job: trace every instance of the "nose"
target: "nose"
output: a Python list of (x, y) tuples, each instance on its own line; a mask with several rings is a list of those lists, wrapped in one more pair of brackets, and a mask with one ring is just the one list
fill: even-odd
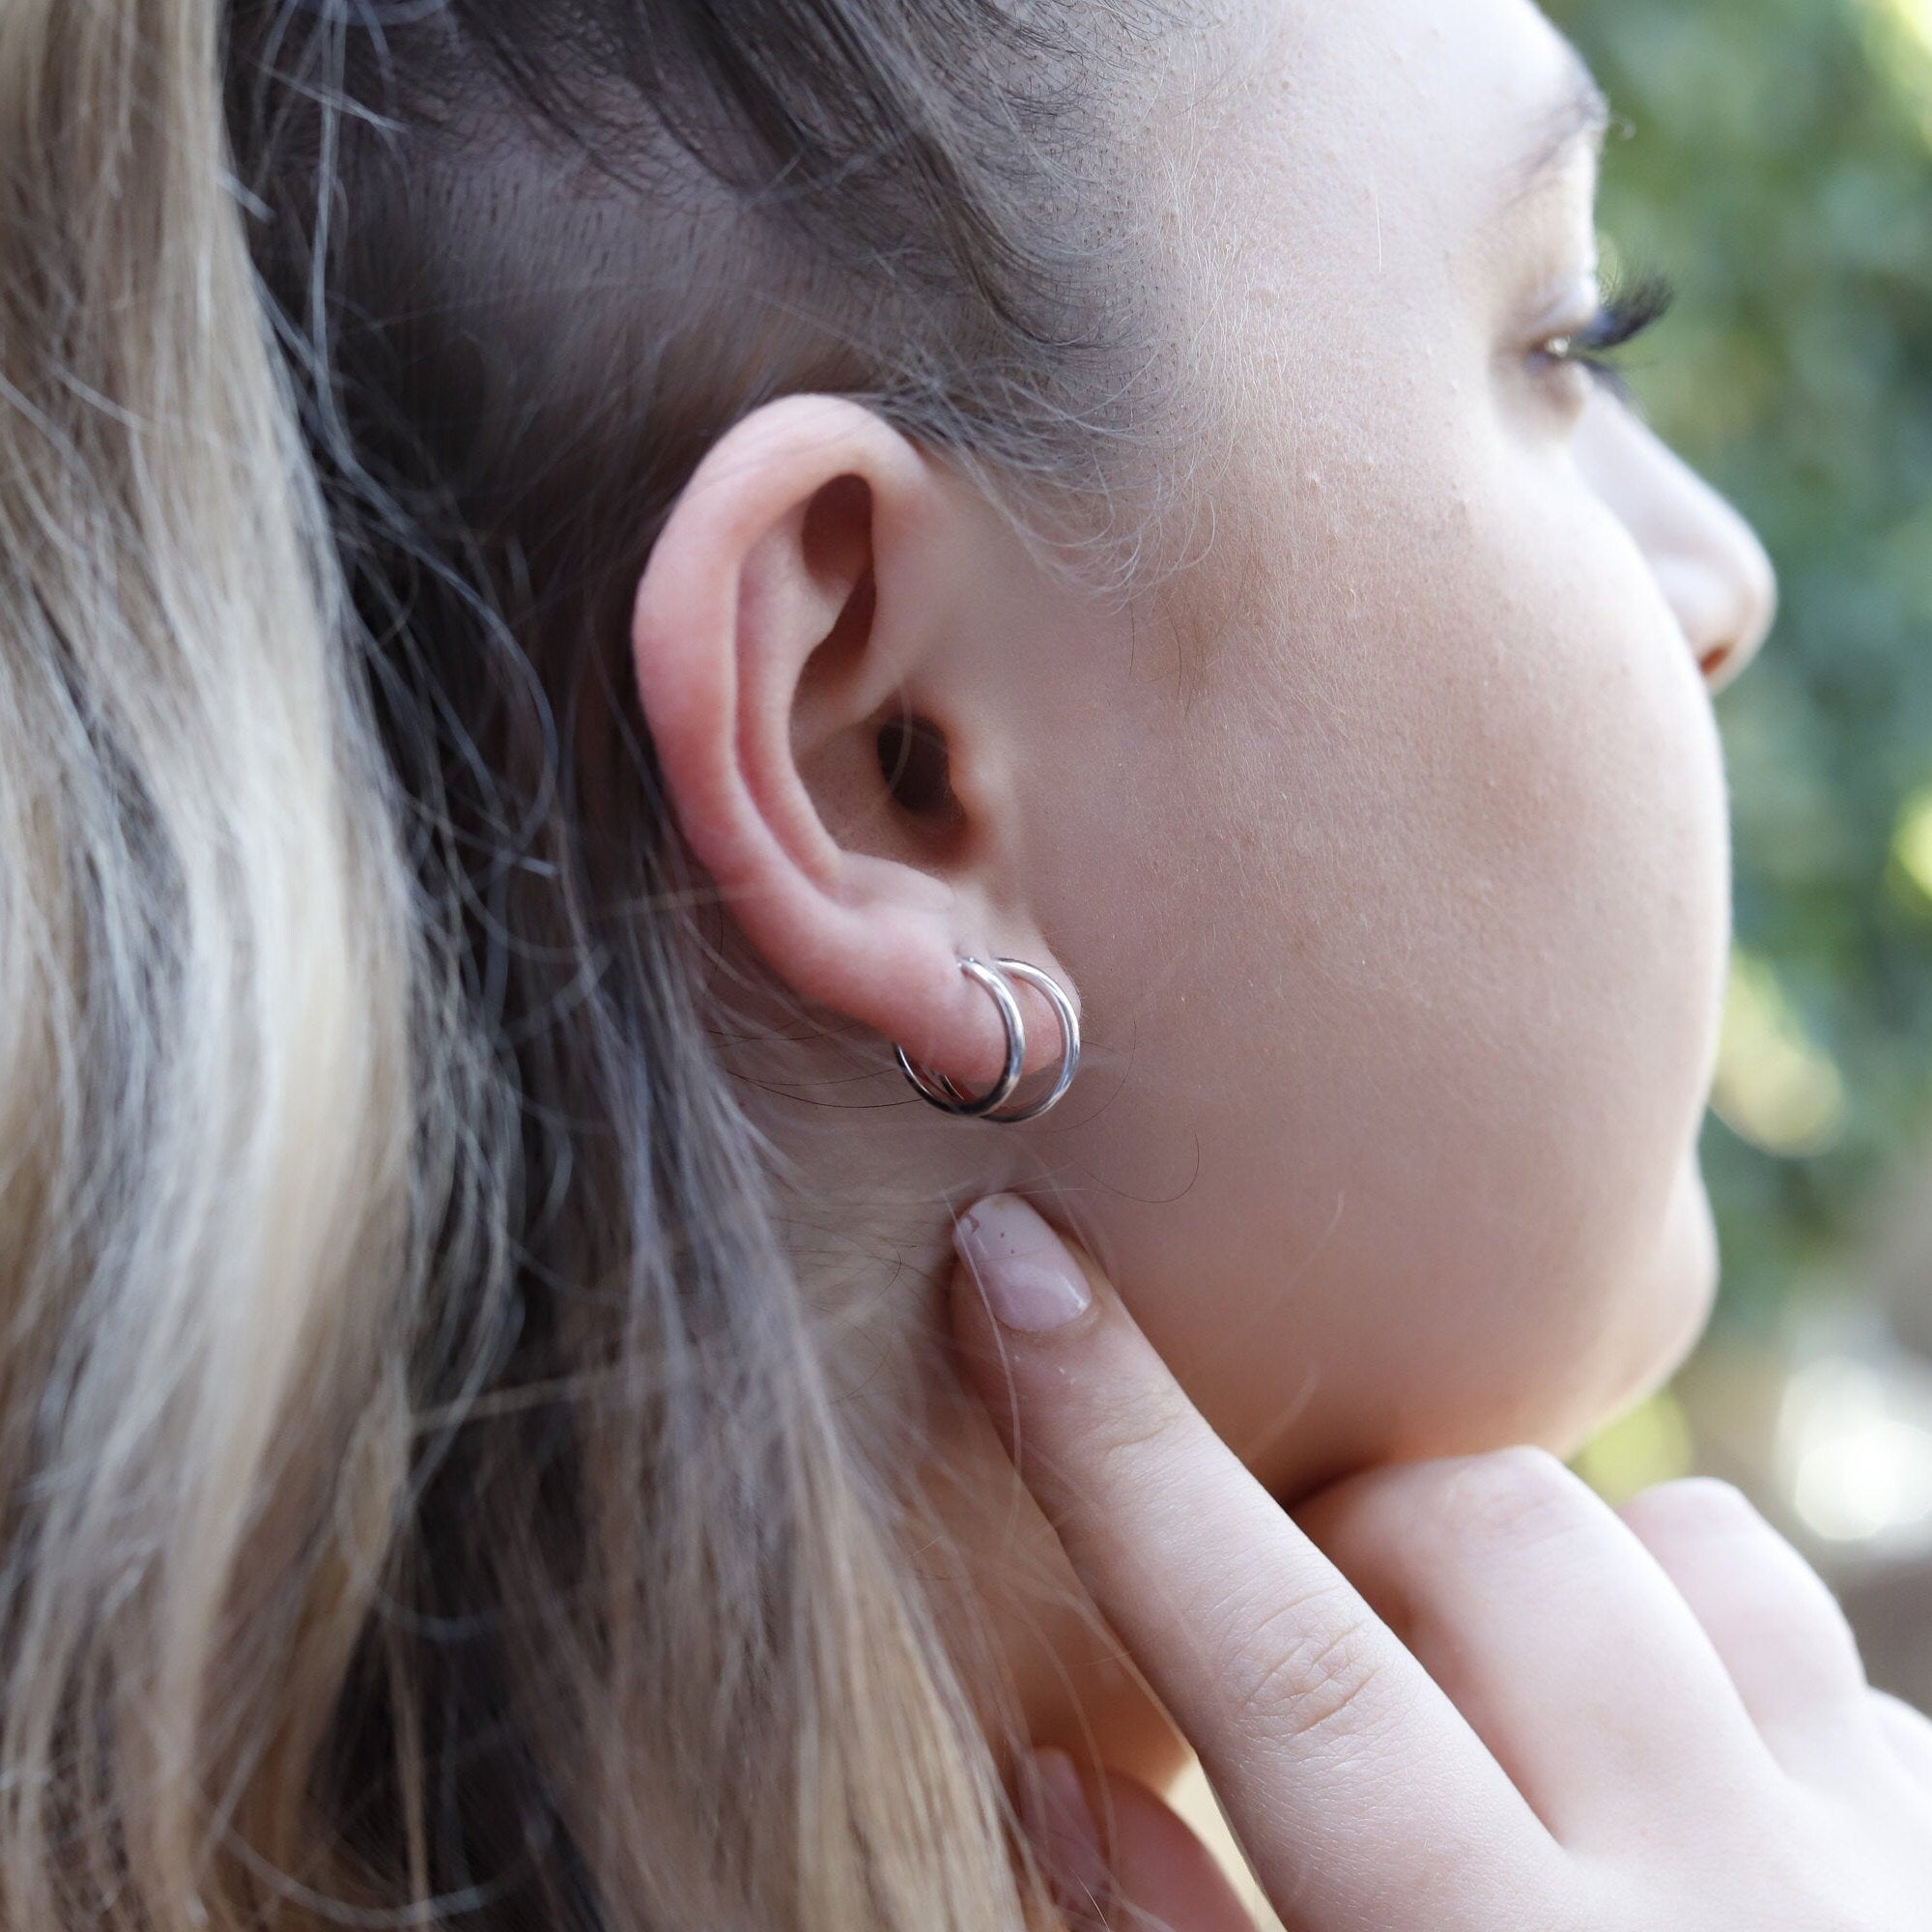
[(1747, 521), (1627, 408), (1605, 393), (1592, 400), (1578, 428), (1577, 456), (1594, 485), (1637, 539), (1713, 694), (1736, 680), (1762, 646), (1775, 622), (1777, 601), (1776, 576), (1765, 548)]
[(1695, 489), (1708, 498), (1696, 525), (1695, 539), (1654, 553), (1650, 561), (1713, 693), (1735, 681), (1762, 646), (1775, 621), (1777, 594), (1775, 570), (1755, 531), (1726, 499), (1687, 470)]

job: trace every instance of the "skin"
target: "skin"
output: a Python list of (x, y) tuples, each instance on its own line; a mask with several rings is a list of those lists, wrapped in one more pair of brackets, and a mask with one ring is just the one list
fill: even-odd
[[(1548, 149), (1577, 90), (1573, 52), (1526, 0), (1362, 0), (1345, 9), (1276, 0), (1222, 15), (1145, 106), (1154, 269), (1181, 292), (1204, 548), (1193, 565), (1128, 611), (1053, 572), (959, 473), (851, 401), (791, 396), (746, 416), (707, 454), (654, 550), (635, 606), (637, 683), (681, 828), (719, 889), (718, 974), (744, 1021), (734, 1051), (753, 1109), (803, 1182), (791, 1228), (802, 1280), (832, 1324), (832, 1375), (852, 1391), (915, 1390), (941, 1514), (1019, 1685), (1028, 1730), (1159, 1783), (1177, 1762), (1176, 1733), (1092, 1613), (986, 1413), (916, 1366), (943, 1313), (954, 1213), (982, 1193), (1015, 1187), (1079, 1236), (1207, 1424), (1279, 1501), (1369, 1467), (1531, 1442), (1560, 1454), (1670, 1374), (1705, 1321), (1717, 1257), (1694, 1144), (1711, 1073), (1729, 928), (1725, 794), (1711, 700), (1763, 643), (1776, 601), (1771, 566), (1742, 519), (1552, 344), (1592, 316), (1594, 141), (1585, 131), (1524, 191), (1524, 159)], [(888, 1043), (978, 1093), (999, 1072), (1005, 1035), (959, 958), (1017, 956), (1054, 975), (1081, 1014), (1080, 1077), (1053, 1112), (1018, 1127), (949, 1120), (911, 1094)], [(950, 789), (915, 811), (884, 782), (876, 733), (903, 706), (944, 736)], [(1022, 987), (1031, 1070), (1056, 1064), (1052, 1011)]]
[[(1291, 1520), (1208, 1427), (1112, 1290), (1022, 1202), (1006, 1196), (965, 1215), (953, 1310), (962, 1358), (1082, 1578), (1195, 1743), (1269, 1901), (1291, 1932), (1359, 1932), (1419, 1924), (1456, 1932), (1919, 1932), (1932, 1923), (1932, 1720), (1871, 1690), (1844, 1617), (1816, 1575), (1730, 1485), (1696, 1479), (1659, 1486), (1615, 1514), (1545, 1450), (1521, 1448), (1371, 1469), (1325, 1489)], [(1041, 1752), (1024, 1783), (1029, 1830), (1070, 1927), (1153, 1923), (1183, 1932), (1250, 1932), (1247, 1911), (1190, 1831), (1135, 1780)]]

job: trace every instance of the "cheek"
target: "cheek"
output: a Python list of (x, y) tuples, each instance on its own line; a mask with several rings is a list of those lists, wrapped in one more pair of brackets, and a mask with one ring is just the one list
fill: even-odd
[(1502, 1435), (1541, 1436), (1641, 1377), (1709, 1291), (1688, 1157), (1709, 1073), (1727, 926), (1722, 786), (1715, 732), (1692, 665), (1638, 554), (1587, 498), (1471, 487), (1461, 478), (1448, 528), (1415, 528), (1393, 502), (1354, 526), (1405, 532), (1398, 544), (1348, 549), (1276, 585), (1268, 617), (1217, 639), (1203, 693), (1138, 736), (1135, 814), (1087, 841), (1090, 902), (1135, 909), (1087, 951), (1093, 1037), (1127, 1048), (1100, 1083), (1120, 1090), (1082, 1139), (1124, 1292), (1225, 1434), (1264, 1461), (1277, 1438), (1345, 1461), (1406, 1441), (1433, 1454)]

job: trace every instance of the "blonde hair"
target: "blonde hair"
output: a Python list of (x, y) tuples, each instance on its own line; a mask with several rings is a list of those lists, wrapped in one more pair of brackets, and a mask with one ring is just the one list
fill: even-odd
[[(453, 451), (426, 431), (417, 348), (378, 345), (413, 416), (375, 415), (345, 342), (369, 260), (432, 256), (396, 198), (461, 225), (461, 145), (410, 149), (385, 199), (366, 185), (413, 122), (350, 88), (352, 7), (12, 0), (0, 13), (0, 1923), (12, 1932), (239, 1932), (244, 1927), (990, 1929), (1044, 1914), (962, 1664), (908, 1559), (893, 1427), (838, 1404), (778, 1236), (777, 1163), (713, 1057), (692, 876), (601, 648), (565, 691), (541, 636), (598, 636), (638, 550), (562, 609), (558, 593), (626, 516), (643, 540), (704, 436), (769, 392), (832, 375), (997, 469), (1057, 474), (1109, 432), (1060, 386), (1078, 335), (1036, 330), (996, 272), (953, 301), (983, 326), (952, 362), (878, 309), (875, 335), (905, 350), (883, 384), (860, 338), (657, 367), (696, 389), (651, 477), (616, 476), (578, 526), (492, 495), (574, 400)], [(594, 472), (652, 404), (633, 390), (582, 420), (571, 462)], [(928, 186), (963, 218), (1013, 205), (958, 171), (956, 126)], [(600, 748), (608, 841), (577, 808), (576, 735)], [(540, 329), (518, 339), (549, 364), (609, 352), (608, 316), (562, 348)], [(449, 26), (370, 16), (387, 76), (398, 38)], [(909, 43), (879, 28), (872, 69), (902, 77)], [(473, 491), (431, 489), (469, 461)], [(945, 315), (929, 282), (904, 299)]]

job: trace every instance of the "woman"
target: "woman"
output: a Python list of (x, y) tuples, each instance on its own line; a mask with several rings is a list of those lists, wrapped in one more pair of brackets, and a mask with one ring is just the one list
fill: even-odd
[[(1768, 1633), (1780, 1682), (1831, 1681), (1830, 1796), (1803, 1808), (1704, 1623), (1682, 1494), (1626, 1529), (1548, 1460), (1670, 1370), (1703, 1320), (1715, 1257), (1694, 1154), (1726, 939), (1723, 790), (1708, 698), (1759, 646), (1774, 595), (1760, 548), (1589, 367), (1657, 304), (1603, 305), (1592, 272), (1593, 88), (1526, 0), (1241, 3), (703, 0), (17, 0), (1, 14), (5, 483), (6, 1557), (0, 1919), (13, 1932), (96, 1927), (994, 1928), (1142, 1906), (1193, 1932), (1233, 1923), (1229, 1896), (1152, 1795), (1187, 1728), (1293, 1923), (1654, 1924), (1799, 1922), (1890, 1926), (1924, 1887), (1926, 1726), (1866, 1691), (1802, 1567)], [(1578, 1578), (1637, 1689), (1607, 1701), (1591, 1837), (1536, 1776), (1577, 1750)], [(1726, 1782), (1692, 1877), (1663, 1831), (1703, 1832), (1663, 1703)], [(946, 1341), (954, 1222), (986, 1298), (960, 1297), (968, 1395)], [(1797, 1559), (1747, 1525), (1726, 1565), (1780, 1577)], [(1281, 1512), (1339, 1477), (1306, 1518), (1351, 1568), (1345, 1584)], [(1505, 1643), (1530, 1697), (1464, 1667)], [(1016, 1188), (1091, 1250), (1073, 1266)]]

